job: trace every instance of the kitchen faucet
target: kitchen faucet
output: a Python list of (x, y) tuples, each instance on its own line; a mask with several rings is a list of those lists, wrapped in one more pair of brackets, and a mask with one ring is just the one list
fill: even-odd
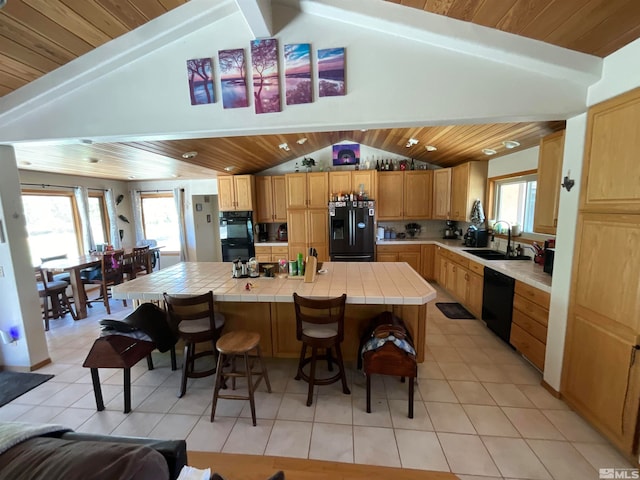
[(506, 224), (508, 228), (507, 229), (508, 238), (505, 257), (506, 255), (507, 259), (510, 255), (511, 251), (511, 226), (509, 222), (502, 220), (498, 220), (494, 223), (493, 228), (494, 234), (495, 236), (495, 226), (500, 223), (502, 223)]

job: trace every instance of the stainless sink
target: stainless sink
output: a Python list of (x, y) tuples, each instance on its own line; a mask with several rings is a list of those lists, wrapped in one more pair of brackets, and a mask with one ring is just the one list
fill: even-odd
[(481, 249), (473, 250), (469, 249), (462, 251), (469, 253), (485, 260), (531, 260), (532, 257), (526, 255), (514, 256), (507, 257), (505, 253), (500, 251), (494, 250)]

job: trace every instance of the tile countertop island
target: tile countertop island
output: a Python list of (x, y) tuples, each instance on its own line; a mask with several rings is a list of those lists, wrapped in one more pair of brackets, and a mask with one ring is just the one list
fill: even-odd
[(406, 263), (369, 262), (365, 263), (324, 262), (322, 268), (326, 273), (317, 275), (314, 283), (305, 283), (301, 277), (253, 278), (235, 279), (231, 277), (232, 263), (196, 262), (183, 262), (113, 287), (113, 299), (161, 302), (163, 293), (192, 295), (213, 291), (218, 308), (226, 317), (226, 329), (250, 329), (260, 333), (263, 352), (267, 355), (282, 357), (298, 357), (300, 345), (295, 338), (295, 313), (293, 303), (293, 293), (312, 298), (336, 297), (347, 293), (347, 306), (345, 316), (345, 339), (343, 350), (345, 358), (356, 359), (361, 332), (371, 319), (383, 311), (392, 311), (405, 321), (414, 338), (418, 361), (423, 362), (427, 303), (436, 298), (436, 290)]
[[(530, 260), (486, 260), (465, 251), (466, 250), (480, 250), (491, 249), (491, 247), (476, 248), (464, 246), (461, 239), (454, 240), (438, 238), (415, 238), (413, 239), (377, 240), (376, 245), (396, 245), (419, 244), (434, 244), (447, 249), (487, 267), (491, 268), (522, 282), (546, 292), (550, 294), (552, 277), (543, 271), (543, 267)], [(534, 257), (531, 250), (527, 249), (524, 254)], [(518, 244), (517, 237), (515, 243)]]

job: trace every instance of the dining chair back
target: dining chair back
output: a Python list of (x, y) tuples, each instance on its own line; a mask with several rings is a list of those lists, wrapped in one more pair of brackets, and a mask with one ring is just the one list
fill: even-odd
[(130, 257), (123, 266), (123, 273), (126, 274), (129, 280), (134, 279), (140, 274), (145, 274), (150, 273), (150, 257), (149, 246), (142, 246), (140, 247), (134, 247)]
[[(100, 273), (95, 278), (85, 281), (85, 283), (100, 285), (100, 297), (93, 301), (102, 300), (106, 309), (108, 314), (111, 314), (109, 299), (110, 292), (109, 287), (123, 283), (123, 270), (124, 250), (114, 250), (103, 253), (101, 259)], [(123, 305), (126, 306), (126, 300), (123, 300)]]
[(50, 272), (39, 266), (35, 268), (36, 284), (39, 296), (42, 300), (43, 318), (45, 327), (45, 331), (49, 331), (49, 320), (52, 318), (58, 318), (63, 317), (66, 313), (70, 313), (73, 319), (77, 321), (77, 316), (70, 303), (66, 293), (67, 283), (60, 280), (54, 280)]
[[(53, 273), (53, 279), (55, 280), (64, 281), (68, 284), (72, 283), (71, 282), (70, 277), (70, 272), (62, 272), (58, 273)], [(67, 253), (46, 257), (40, 257), (41, 263), (45, 263), (50, 261), (66, 259), (68, 258)]]

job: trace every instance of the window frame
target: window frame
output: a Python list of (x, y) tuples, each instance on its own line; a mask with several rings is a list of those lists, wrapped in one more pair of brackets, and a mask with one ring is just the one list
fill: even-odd
[[(497, 211), (497, 190), (499, 184), (510, 179), (516, 180), (517, 178), (531, 176), (535, 175), (537, 182), (538, 169), (534, 169), (532, 170), (528, 170), (516, 172), (494, 177), (488, 178), (488, 195), (487, 208), (486, 212), (489, 212), (487, 218), (496, 219)], [(536, 232), (524, 232), (523, 230), (522, 234), (527, 236), (538, 235)], [(534, 213), (535, 216), (535, 205), (533, 205)], [(501, 235), (495, 234), (497, 235), (506, 237), (506, 235)]]
[[(140, 205), (141, 215), (142, 229), (144, 236), (144, 238), (148, 238), (146, 230), (145, 212), (144, 205), (144, 199), (157, 198), (171, 198), (175, 203), (175, 196), (173, 191), (160, 191), (156, 192), (139, 192), (140, 198)], [(163, 249), (162, 251), (163, 255), (167, 255), (178, 254), (180, 250), (171, 250)], [(179, 228), (179, 225), (176, 226)]]
[(99, 198), (100, 203), (102, 228), (105, 234), (105, 239), (107, 244), (111, 244), (111, 235), (110, 220), (107, 207), (105, 198), (104, 191), (100, 190), (101, 191), (89, 191), (88, 196), (90, 198)]

